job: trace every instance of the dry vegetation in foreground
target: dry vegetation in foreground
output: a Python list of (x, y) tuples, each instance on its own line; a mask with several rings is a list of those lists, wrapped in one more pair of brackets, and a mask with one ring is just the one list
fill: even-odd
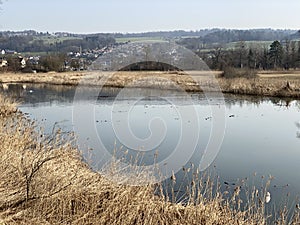
[[(239, 196), (240, 189), (236, 190), (231, 198), (225, 201), (220, 193), (211, 198), (205, 198), (201, 195), (196, 195), (194, 188), (190, 190), (190, 201), (186, 204), (172, 203), (162, 196), (154, 195), (154, 186), (150, 185), (140, 186), (119, 185), (108, 180), (92, 170), (83, 162), (79, 152), (74, 146), (72, 137), (67, 138), (62, 136), (59, 131), (50, 136), (44, 136), (42, 131), (31, 121), (18, 112), (10, 100), (0, 97), (0, 152), (1, 156), (0, 169), (0, 224), (118, 224), (122, 225), (131, 224), (237, 224), (266, 224), (265, 207), (263, 199), (264, 195), (256, 191), (251, 194), (252, 199), (247, 210), (243, 211), (239, 208), (240, 203)], [(202, 181), (197, 181), (192, 187), (199, 187), (203, 185)], [(284, 218), (286, 214), (282, 213), (280, 224), (286, 224)], [(299, 217), (295, 217), (295, 225), (297, 222)], [(212, 190), (209, 186), (207, 191)]]
[[(125, 87), (125, 86), (169, 89), (173, 89), (175, 84), (184, 90), (189, 91), (201, 91), (199, 85), (207, 90), (214, 90), (216, 86), (208, 76), (206, 72), (196, 71), (189, 72), (190, 76), (181, 72), (127, 72), (123, 71), (118, 73), (102, 72), (75, 72), (63, 73), (27, 74), (21, 74), (8, 73), (0, 74), (0, 83), (36, 83), (62, 85), (76, 85), (81, 84), (94, 86), (95, 85), (101, 85), (109, 87)], [(227, 93), (243, 94), (265, 96), (289, 97), (300, 98), (300, 71), (265, 71), (259, 72), (256, 77), (256, 72), (242, 71), (237, 71), (238, 75), (241, 74), (244, 76), (237, 76), (229, 74), (225, 77), (220, 76), (221, 72), (213, 71), (211, 75), (216, 76), (219, 85), (222, 92)], [(228, 73), (235, 73), (233, 70)]]

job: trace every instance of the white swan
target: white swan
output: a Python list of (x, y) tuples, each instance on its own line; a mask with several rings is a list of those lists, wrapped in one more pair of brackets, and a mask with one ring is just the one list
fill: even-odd
[(269, 203), (271, 199), (271, 195), (269, 191), (268, 193), (267, 191), (265, 201), (267, 203)]

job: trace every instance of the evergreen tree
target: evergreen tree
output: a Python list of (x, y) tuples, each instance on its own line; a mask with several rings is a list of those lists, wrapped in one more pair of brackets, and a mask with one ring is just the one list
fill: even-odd
[(280, 42), (278, 41), (274, 41), (270, 46), (269, 55), (272, 68), (277, 68), (282, 66), (283, 56), (283, 48)]
[(255, 69), (256, 67), (256, 61), (254, 53), (252, 49), (249, 49), (248, 55), (247, 60), (248, 58), (248, 67), (251, 69)]

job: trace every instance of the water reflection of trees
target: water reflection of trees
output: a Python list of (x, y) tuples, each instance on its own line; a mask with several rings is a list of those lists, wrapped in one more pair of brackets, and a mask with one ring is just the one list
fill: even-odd
[[(51, 85), (43, 84), (6, 84), (4, 89), (1, 85), (0, 88), (0, 92), (24, 104), (30, 104), (33, 106), (40, 104), (46, 103), (51, 105), (53, 102), (60, 103), (73, 103), (75, 95), (76, 93), (76, 101), (86, 101), (97, 100), (102, 101), (106, 100), (109, 102), (113, 103), (113, 100), (118, 100), (141, 99), (153, 102), (157, 100), (161, 102), (163, 98), (174, 99), (173, 103), (182, 104), (190, 104), (191, 97), (197, 105), (201, 99), (206, 101), (204, 94), (190, 95), (184, 92), (179, 92), (176, 90), (152, 89), (132, 88), (116, 88), (106, 87), (84, 86)], [(97, 96), (91, 96), (95, 94)]]
[[(287, 98), (270, 97), (251, 95), (241, 95), (229, 94), (225, 94), (224, 96), (226, 105), (229, 109), (230, 108), (234, 105), (238, 105), (241, 107), (245, 106), (249, 106), (253, 105), (258, 106), (263, 103), (266, 102), (270, 102), (275, 106), (277, 106), (287, 108), (291, 107), (292, 103), (294, 100), (295, 99)], [(300, 103), (298, 100), (296, 104), (298, 104), (300, 107)]]
[(30, 104), (34, 105), (40, 103), (52, 102), (55, 101), (60, 102), (64, 102), (64, 103), (73, 101), (75, 91), (75, 87), (69, 86), (56, 85), (36, 84), (7, 84), (5, 90), (4, 88), (0, 89), (0, 92), (7, 96), (8, 96), (22, 103)]
[[(255, 105), (253, 106), (258, 106), (263, 103), (268, 102), (272, 103), (274, 106), (287, 110), (291, 107), (295, 107), (299, 109), (300, 111), (300, 101), (290, 98), (267, 97), (255, 96), (245, 95), (241, 95), (227, 94), (223, 96), (225, 96), (226, 107), (230, 108), (235, 105), (239, 105), (242, 109), (243, 106), (250, 106)], [(300, 138), (300, 122), (296, 122), (295, 124), (298, 130), (296, 134), (297, 138)]]
[[(211, 101), (202, 93), (192, 93), (178, 92), (177, 90), (151, 89), (134, 88), (130, 89), (114, 88), (106, 87), (102, 88), (96, 87), (81, 87), (62, 85), (32, 84), (6, 84), (5, 87), (0, 86), (0, 92), (19, 101), (27, 104), (48, 103), (54, 102), (65, 103), (72, 103), (76, 92), (76, 100), (90, 100), (95, 97), (99, 100), (106, 99), (110, 101), (118, 96), (119, 100), (125, 100), (135, 98), (144, 98), (144, 100), (153, 100), (153, 96), (161, 99), (166, 98), (170, 99), (174, 98), (177, 104), (190, 104), (190, 99), (192, 99), (195, 104), (205, 105), (203, 104), (221, 104), (222, 99), (217, 99), (217, 101)], [(292, 105), (293, 99), (287, 98), (267, 97), (247, 95), (224, 94), (225, 105), (230, 109), (233, 106), (239, 105), (240, 107), (249, 106), (258, 106), (265, 102), (270, 102), (275, 106), (288, 108)], [(98, 93), (98, 96), (88, 96), (89, 91), (91, 93)], [(296, 105), (300, 108), (300, 101), (296, 101)]]
[(287, 99), (274, 98), (270, 100), (272, 101), (271, 102), (275, 105), (280, 106), (278, 107), (290, 108), (294, 99), (286, 98)]
[(296, 122), (295, 124), (298, 129), (297, 134), (296, 132), (297, 138), (300, 138), (300, 130), (299, 132), (300, 128), (300, 122)]

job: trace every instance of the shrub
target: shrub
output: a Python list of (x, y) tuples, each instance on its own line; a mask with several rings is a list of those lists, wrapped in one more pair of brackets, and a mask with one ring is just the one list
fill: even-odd
[(255, 78), (257, 75), (257, 71), (252, 69), (245, 69), (230, 67), (226, 67), (223, 72), (220, 76), (220, 77), (227, 78)]

